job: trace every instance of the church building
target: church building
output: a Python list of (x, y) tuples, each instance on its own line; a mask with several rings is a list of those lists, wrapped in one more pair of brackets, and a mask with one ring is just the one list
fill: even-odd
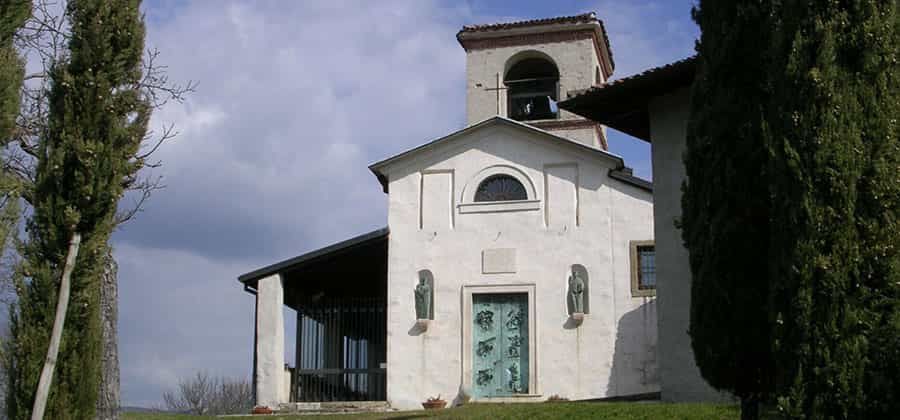
[[(461, 28), (456, 37), (466, 54), (467, 127), (369, 166), (388, 197), (387, 227), (241, 275), (239, 281), (256, 299), (254, 386), (257, 404), (277, 408), (286, 403), (378, 401), (397, 409), (416, 409), (429, 397), (440, 396), (452, 404), (464, 402), (546, 401), (551, 395), (576, 400), (659, 394), (653, 192), (651, 183), (634, 176), (621, 157), (609, 152), (603, 125), (557, 107), (557, 102), (607, 81), (614, 69), (613, 56), (603, 23), (592, 14)], [(285, 306), (297, 316), (294, 360), (285, 361)]]

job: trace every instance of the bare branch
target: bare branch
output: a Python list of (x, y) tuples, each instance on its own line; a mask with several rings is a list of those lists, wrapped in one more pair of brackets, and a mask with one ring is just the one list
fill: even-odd
[(195, 92), (198, 82), (189, 80), (185, 85), (170, 82), (167, 73), (167, 66), (157, 64), (160, 53), (155, 47), (147, 50), (143, 63), (144, 67), (142, 79), (138, 82), (138, 86), (149, 101), (154, 109), (158, 109), (164, 106), (170, 101), (183, 102), (187, 94)]
[(183, 412), (200, 415), (216, 415), (246, 413), (252, 408), (253, 400), (252, 386), (249, 381), (245, 379), (218, 377), (211, 377), (208, 373), (201, 371), (191, 377), (180, 379), (176, 392), (164, 392), (163, 397), (166, 408), (171, 411)]
[(149, 157), (158, 150), (158, 149), (165, 141), (170, 140), (177, 136), (178, 132), (175, 129), (174, 123), (172, 123), (163, 126), (161, 134), (157, 139), (152, 142), (146, 142), (152, 138), (154, 133), (151, 130), (146, 137), (144, 144), (151, 144), (147, 152), (137, 155), (135, 159), (144, 160)]
[[(65, 62), (70, 35), (69, 23), (64, 0), (35, 0), (32, 15), (16, 36), (16, 45), (29, 61), (29, 68), (38, 67), (26, 75), (22, 90), (22, 102), (15, 132), (12, 137), (0, 142), (2, 166), (24, 185), (22, 196), (30, 203), (36, 163), (41, 151), (40, 142), (47, 136), (49, 109), (49, 95), (52, 84), (51, 70), (58, 63)], [(179, 134), (174, 125), (170, 123), (163, 125), (159, 132), (149, 131), (132, 159), (136, 164), (141, 175), (132, 179), (123, 180), (124, 185), (134, 199), (131, 207), (117, 215), (115, 223), (120, 224), (132, 219), (142, 208), (153, 192), (163, 188), (160, 177), (142, 174), (148, 170), (161, 166), (163, 162), (150, 160), (153, 154)], [(167, 66), (160, 64), (160, 51), (151, 47), (146, 52), (143, 62), (143, 74), (134, 86), (153, 109), (159, 109), (171, 102), (182, 103), (188, 95), (196, 90), (198, 82), (174, 83), (169, 79)]]
[(120, 211), (116, 216), (114, 223), (118, 226), (130, 220), (143, 210), (144, 205), (154, 192), (165, 188), (160, 175), (155, 177), (148, 177), (131, 180), (125, 180), (126, 187), (135, 194), (138, 198), (132, 198), (132, 205), (125, 210)]

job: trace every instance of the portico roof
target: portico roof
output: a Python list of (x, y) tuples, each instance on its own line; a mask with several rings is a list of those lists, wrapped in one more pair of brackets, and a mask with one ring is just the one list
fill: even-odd
[(389, 229), (385, 227), (380, 229), (361, 235), (291, 258), (257, 269), (239, 276), (238, 280), (248, 286), (252, 287), (258, 279), (277, 273), (300, 270), (312, 265), (330, 260), (357, 249), (388, 240)]
[(696, 68), (696, 57), (690, 57), (662, 66), (649, 69), (641, 73), (589, 88), (558, 104), (560, 108), (598, 122), (643, 140), (650, 142), (650, 124), (648, 106), (651, 99), (693, 84)]

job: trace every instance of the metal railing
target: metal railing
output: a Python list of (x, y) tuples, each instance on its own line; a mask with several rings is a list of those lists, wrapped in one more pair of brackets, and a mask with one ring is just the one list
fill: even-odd
[(308, 402), (313, 401), (321, 402), (332, 401), (381, 401), (386, 400), (386, 393), (385, 389), (386, 381), (385, 375), (386, 369), (318, 369), (302, 370), (297, 373), (298, 382), (297, 393), (298, 401)]
[(293, 398), (298, 402), (353, 401), (386, 401), (386, 371), (382, 364), (386, 359), (386, 300), (374, 298), (351, 298), (343, 297), (302, 304), (298, 312), (297, 331), (297, 359), (293, 377)]

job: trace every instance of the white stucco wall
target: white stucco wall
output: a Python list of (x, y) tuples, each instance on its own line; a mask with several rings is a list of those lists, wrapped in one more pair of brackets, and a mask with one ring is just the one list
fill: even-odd
[(695, 362), (688, 333), (690, 318), (691, 286), (691, 275), (687, 250), (684, 248), (680, 230), (675, 227), (675, 220), (681, 216), (681, 185), (686, 176), (682, 157), (685, 150), (686, 128), (689, 115), (690, 89), (683, 89), (671, 94), (654, 99), (650, 105), (653, 174), (654, 178), (655, 230), (658, 304), (659, 312), (659, 363), (662, 399), (668, 401), (717, 401), (729, 398), (710, 387), (701, 377)]
[[(500, 74), (500, 86), (503, 86), (504, 75), (510, 66), (522, 58), (531, 57), (549, 57), (557, 66), (560, 74), (558, 100), (565, 100), (569, 91), (582, 90), (603, 82), (601, 71), (600, 80), (595, 80), (600, 66), (593, 41), (589, 39), (572, 41), (543, 43), (537, 44), (473, 50), (467, 52), (467, 104), (467, 123), (471, 125), (497, 115), (498, 92), (486, 88), (497, 88), (497, 74)], [(552, 130), (555, 134), (594, 146), (599, 146), (599, 138), (595, 129), (591, 128)], [(500, 116), (508, 116), (506, 90), (500, 90)], [(573, 120), (584, 118), (560, 109), (559, 120)]]
[[(544, 399), (555, 394), (574, 400), (659, 391), (656, 370), (656, 306), (654, 298), (631, 298), (628, 241), (652, 239), (653, 231), (651, 193), (609, 178), (607, 174), (613, 162), (582, 151), (555, 145), (526, 129), (490, 124), (453, 141), (385, 167), (389, 181), (389, 238), (387, 396), (393, 408), (414, 409), (428, 397), (438, 395), (453, 401), (463, 381), (463, 286), (488, 285), (535, 285), (536, 388), (531, 399)], [(538, 203), (532, 210), (496, 213), (461, 212), (457, 206), (475, 185), (468, 185), (485, 168), (503, 164), (527, 179)], [(566, 306), (567, 277), (572, 264), (582, 264), (589, 272), (590, 313), (579, 328), (569, 319)], [(424, 332), (416, 328), (413, 290), (419, 269), (432, 270), (435, 288), (435, 318)], [(446, 195), (422, 193), (422, 178), (447, 173), (434, 180), (450, 179), (448, 200), (452, 197), (452, 215), (420, 214), (420, 196), (430, 200)], [(515, 273), (482, 274), (483, 250), (515, 249)], [(558, 188), (560, 199), (578, 202), (551, 203), (550, 228), (545, 225), (548, 219), (545, 185), (562, 185), (544, 174), (570, 174), (576, 172), (577, 189)], [(430, 221), (427, 229), (420, 229), (420, 220)], [(425, 209), (440, 209), (444, 206), (425, 204)]]
[(285, 381), (289, 384), (290, 378), (285, 374), (284, 363), (284, 319), (283, 315), (284, 293), (282, 279), (279, 274), (274, 274), (258, 280), (256, 299), (256, 322), (255, 377), (256, 393), (255, 400), (257, 405), (278, 408), (280, 403), (287, 403), (289, 398), (289, 386), (285, 388)]

